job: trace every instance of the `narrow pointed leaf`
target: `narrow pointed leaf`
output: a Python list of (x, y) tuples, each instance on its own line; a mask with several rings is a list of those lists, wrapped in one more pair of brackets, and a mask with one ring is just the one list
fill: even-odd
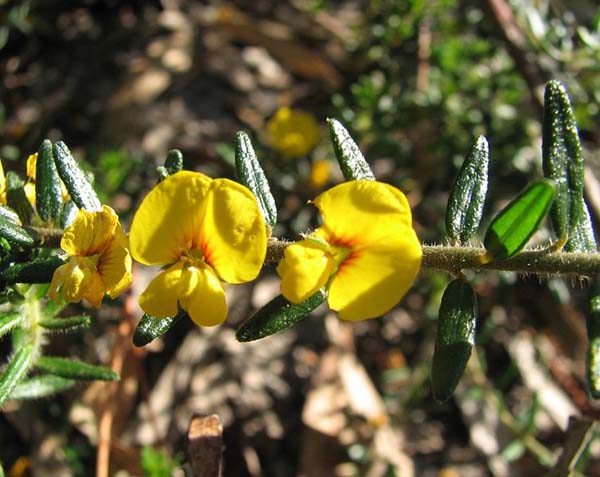
[(101, 210), (102, 206), (93, 188), (68, 148), (64, 142), (60, 141), (53, 145), (53, 153), (58, 173), (71, 197), (72, 201), (80, 208), (93, 211)]
[(473, 145), (459, 172), (449, 197), (446, 213), (446, 228), (449, 236), (453, 242), (465, 243), (477, 232), (482, 216), (488, 186), (489, 146), (485, 136), (479, 136)]
[(270, 187), (263, 170), (259, 162), (249, 137), (245, 132), (239, 131), (235, 137), (235, 161), (237, 174), (243, 184), (251, 190), (257, 199), (259, 207), (265, 219), (266, 224), (272, 227), (276, 224), (277, 218), (277, 210), (274, 198), (271, 193)]
[(8, 206), (18, 214), (20, 221), (23, 225), (30, 225), (34, 212), (33, 208), (28, 199), (27, 198), (24, 188), (24, 182), (14, 172), (10, 171), (6, 174), (6, 194)]
[(557, 190), (557, 199), (554, 203), (550, 212), (551, 223), (559, 238), (568, 237), (574, 230), (583, 212), (583, 177), (584, 173), (582, 149), (574, 114), (568, 94), (564, 85), (558, 81), (554, 80), (547, 83), (544, 98), (544, 112), (542, 137), (543, 168), (545, 177), (552, 179), (556, 182)]
[(19, 313), (10, 313), (1, 317), (0, 318), (0, 338), (6, 334), (21, 323), (25, 318)]
[(79, 330), (79, 329), (89, 327), (91, 323), (90, 316), (85, 315), (81, 316), (78, 316), (62, 318), (44, 318), (40, 319), (39, 324), (43, 327), (49, 330), (69, 332)]
[(41, 218), (45, 221), (57, 219), (60, 215), (62, 203), (62, 196), (61, 183), (54, 160), (51, 141), (47, 139), (42, 142), (38, 152), (38, 157), (36, 163), (36, 209)]
[(432, 365), (432, 372), (431, 376), (433, 396), (438, 401), (444, 401), (451, 397), (463, 373), (474, 344), (476, 327), (477, 311), (477, 301), (476, 296), (470, 284), (462, 280), (458, 279), (450, 283), (446, 289), (442, 298), (439, 315), (437, 334)]
[(69, 379), (86, 380), (93, 380), (114, 381), (120, 379), (119, 375), (111, 369), (99, 366), (91, 365), (83, 362), (57, 357), (43, 356), (38, 359), (34, 365), (36, 369), (40, 370), (53, 375)]
[(168, 332), (173, 326), (183, 318), (188, 316), (185, 311), (180, 311), (177, 315), (173, 317), (159, 318), (146, 314), (143, 315), (134, 332), (133, 341), (134, 345), (139, 347), (144, 346), (152, 341)]
[(324, 302), (326, 298), (326, 294), (320, 290), (303, 302), (298, 304), (294, 304), (285, 299), (282, 295), (277, 296), (244, 322), (236, 332), (236, 337), (238, 341), (245, 342), (257, 340), (290, 328), (303, 319), (312, 311)]
[(27, 345), (17, 350), (0, 378), (0, 406), (7, 400), (15, 387), (26, 375), (31, 364), (33, 352), (33, 345)]
[(484, 245), (489, 256), (497, 260), (511, 257), (522, 249), (530, 238), (537, 230), (541, 222), (547, 213), (556, 193), (556, 187), (550, 179), (542, 179), (529, 185), (494, 218), (487, 231), (484, 240)]
[(60, 216), (59, 220), (61, 228), (65, 229), (66, 228), (73, 223), (78, 213), (79, 209), (75, 203), (71, 200), (64, 203)]
[(32, 247), (35, 242), (34, 238), (23, 228), (19, 225), (0, 215), (0, 237), (4, 238), (10, 243), (26, 247)]
[(593, 253), (597, 252), (597, 244), (593, 227), (589, 211), (585, 201), (582, 205), (582, 214), (578, 222), (575, 226), (574, 230), (571, 231), (569, 238), (563, 249), (567, 252), (578, 252)]
[(588, 312), (586, 316), (587, 333), (588, 337), (587, 360), (587, 382), (589, 394), (595, 399), (600, 399), (600, 280), (596, 277), (591, 287), (588, 302)]
[(51, 396), (68, 389), (74, 386), (78, 382), (73, 379), (69, 379), (53, 375), (42, 375), (29, 378), (24, 380), (15, 387), (10, 395), (10, 399), (21, 400), (32, 400)]
[(18, 214), (11, 208), (2, 204), (0, 204), (0, 217), (1, 217), (15, 224), (20, 225), (20, 220)]
[(375, 180), (375, 177), (361, 151), (346, 129), (340, 122), (331, 118), (327, 120), (331, 139), (334, 149), (335, 154), (343, 174), (347, 181), (364, 179), (369, 180)]
[(64, 264), (64, 260), (57, 256), (46, 258), (40, 258), (24, 263), (15, 263), (0, 272), (0, 279), (8, 284), (19, 283), (46, 283), (50, 282), (55, 270), (60, 266)]

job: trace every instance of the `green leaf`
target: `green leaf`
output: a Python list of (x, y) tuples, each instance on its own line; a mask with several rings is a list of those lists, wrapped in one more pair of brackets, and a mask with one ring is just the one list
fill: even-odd
[(62, 197), (61, 182), (57, 170), (52, 151), (52, 144), (50, 140), (46, 139), (42, 143), (38, 151), (38, 157), (36, 163), (36, 209), (41, 218), (46, 221), (57, 219), (60, 215), (62, 203)]
[(238, 341), (245, 342), (257, 340), (290, 328), (303, 319), (312, 311), (324, 302), (326, 298), (326, 293), (320, 290), (303, 302), (296, 304), (291, 303), (281, 295), (277, 296), (244, 322), (236, 332), (236, 337)]
[(522, 249), (530, 238), (536, 231), (547, 213), (556, 193), (556, 187), (553, 181), (546, 179), (542, 179), (529, 185), (494, 218), (487, 231), (484, 240), (484, 245), (489, 256), (497, 260), (511, 257)]
[(0, 216), (0, 236), (6, 239), (10, 243), (26, 247), (32, 247), (35, 243), (34, 239), (25, 229), (2, 216)]
[(92, 365), (82, 362), (59, 357), (41, 356), (33, 366), (37, 369), (53, 375), (69, 379), (84, 380), (92, 380), (115, 381), (120, 379), (119, 374), (108, 368), (99, 366)]
[(176, 149), (172, 149), (174, 150), (169, 151), (166, 159), (164, 165), (169, 175), (172, 175), (182, 170), (183, 168), (183, 156), (180, 150)]
[(331, 139), (334, 149), (335, 154), (343, 174), (347, 181), (364, 179), (369, 180), (375, 180), (375, 177), (359, 148), (348, 132), (340, 122), (335, 119), (329, 118), (327, 121)]
[(10, 313), (1, 317), (0, 318), (0, 338), (6, 334), (21, 323), (25, 318), (19, 313)]
[(277, 208), (264, 172), (258, 160), (249, 137), (245, 132), (239, 131), (235, 137), (235, 161), (237, 174), (243, 184), (250, 189), (257, 199), (259, 207), (265, 219), (266, 224), (272, 227), (276, 224), (277, 218)]
[(134, 345), (139, 347), (144, 346), (167, 332), (178, 322), (183, 318), (188, 316), (185, 311), (181, 310), (177, 315), (173, 317), (159, 318), (146, 314), (143, 315), (134, 332), (133, 341)]
[(489, 146), (485, 136), (479, 136), (473, 145), (459, 172), (449, 197), (446, 213), (446, 226), (448, 234), (453, 242), (466, 243), (476, 232), (480, 223), (488, 187)]
[(597, 276), (591, 285), (588, 300), (588, 312), (586, 316), (587, 333), (588, 337), (587, 360), (587, 382), (589, 394), (595, 399), (600, 399), (600, 281)]
[(64, 204), (59, 220), (61, 228), (65, 229), (66, 228), (73, 223), (78, 213), (79, 209), (75, 203), (71, 200), (67, 200)]
[(15, 387), (26, 375), (31, 364), (33, 353), (33, 345), (29, 344), (24, 346), (16, 351), (16, 352), (0, 378), (0, 406), (7, 400)]
[(463, 373), (474, 344), (477, 314), (477, 299), (471, 285), (463, 280), (457, 279), (450, 283), (443, 294), (439, 314), (436, 342), (433, 357), (431, 378), (433, 395), (435, 399), (441, 402), (451, 397)]
[(566, 88), (558, 81), (554, 80), (547, 83), (544, 98), (544, 112), (542, 137), (543, 168), (545, 177), (549, 178), (555, 181), (557, 188), (557, 199), (554, 203), (550, 212), (551, 223), (559, 238), (566, 238), (573, 232), (583, 213), (583, 197), (584, 177), (583, 154), (573, 110)]
[(568, 240), (563, 249), (567, 252), (572, 252), (597, 253), (597, 244), (593, 227), (587, 205), (583, 201), (582, 208), (582, 214), (579, 221), (571, 232)]
[(2, 204), (0, 204), (0, 217), (1, 217), (15, 224), (20, 225), (20, 220), (18, 214), (11, 208)]
[(28, 199), (27, 198), (24, 188), (24, 182), (14, 172), (10, 171), (6, 175), (6, 194), (8, 206), (14, 210), (18, 215), (20, 220), (23, 225), (30, 225), (34, 212), (33, 208)]
[(15, 387), (10, 395), (10, 399), (21, 400), (30, 400), (42, 398), (54, 395), (72, 387), (78, 382), (75, 380), (52, 375), (41, 375), (24, 380)]
[(72, 201), (80, 208), (92, 211), (96, 211), (101, 210), (102, 206), (93, 188), (68, 148), (64, 142), (59, 141), (53, 145), (54, 157), (58, 173), (71, 197)]
[(0, 279), (9, 284), (18, 283), (46, 283), (50, 282), (55, 270), (60, 266), (64, 264), (64, 260), (57, 256), (46, 258), (40, 258), (24, 263), (15, 263), (0, 272)]
[(89, 327), (91, 323), (90, 316), (84, 315), (80, 316), (68, 317), (63, 318), (57, 317), (49, 317), (40, 319), (39, 324), (46, 329), (56, 331), (63, 331), (67, 332), (79, 330), (79, 329)]

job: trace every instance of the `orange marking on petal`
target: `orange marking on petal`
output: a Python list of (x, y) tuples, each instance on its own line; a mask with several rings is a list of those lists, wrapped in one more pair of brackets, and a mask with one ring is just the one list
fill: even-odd
[(353, 265), (360, 256), (360, 253), (357, 251), (352, 251), (348, 256), (348, 257), (341, 262), (338, 268), (337, 274), (341, 274), (346, 270)]

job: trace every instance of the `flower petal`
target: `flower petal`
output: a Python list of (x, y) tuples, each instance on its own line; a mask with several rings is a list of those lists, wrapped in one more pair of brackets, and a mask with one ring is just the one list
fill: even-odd
[(100, 253), (112, 241), (118, 221), (118, 217), (112, 208), (104, 205), (101, 211), (89, 211), (84, 209), (80, 209), (74, 221), (65, 231), (61, 240), (61, 248), (71, 256), (90, 256)]
[(389, 241), (409, 228), (412, 229), (412, 222), (410, 206), (406, 197), (401, 191), (387, 184), (375, 181), (361, 180), (346, 182), (332, 188), (320, 195), (314, 200), (314, 204), (319, 208), (324, 224), (322, 228), (328, 235), (326, 240), (333, 245), (345, 245), (353, 247), (370, 243), (377, 243)]
[[(121, 244), (119, 240), (115, 238), (100, 258), (98, 265), (98, 271), (102, 279), (106, 293), (112, 298), (115, 298), (131, 285), (132, 279), (131, 269), (132, 265), (131, 257), (127, 248)], [(125, 236), (120, 226), (116, 228)]]
[(221, 280), (231, 283), (240, 283), (250, 281), (258, 275), (265, 258), (267, 239), (265, 222), (254, 196), (247, 188), (235, 182), (225, 179), (215, 179), (207, 198), (206, 211), (201, 228), (202, 251), (207, 262), (215, 269)]
[(212, 179), (202, 174), (188, 171), (181, 171), (165, 179), (149, 192), (142, 202), (133, 219), (130, 231), (130, 248), (133, 258), (137, 261), (147, 265), (162, 265), (172, 263), (178, 259), (182, 251), (192, 249), (200, 245), (195, 243), (198, 239), (200, 227), (204, 215), (206, 196), (209, 190)]
[(103, 297), (104, 299), (105, 291), (104, 286), (101, 277), (99, 273), (93, 272), (90, 277), (83, 292), (82, 297), (86, 300), (93, 306), (96, 308), (100, 308)]
[(293, 303), (299, 303), (307, 299), (326, 284), (335, 266), (334, 261), (324, 249), (307, 240), (302, 240), (287, 247), (284, 252), (284, 258), (278, 265), (276, 270), (281, 278), (281, 291), (284, 297)]
[(94, 275), (97, 275), (94, 264), (88, 258), (71, 257), (67, 263), (59, 267), (54, 272), (50, 287), (50, 296), (56, 304), (60, 302), (59, 292), (67, 303), (75, 303), (80, 301), (89, 287), (94, 283)]
[(340, 318), (344, 320), (357, 321), (380, 316), (395, 306), (407, 292), (414, 280), (420, 267), (422, 253), (420, 243), (413, 230), (406, 228), (402, 235), (397, 235), (393, 241), (384, 243), (374, 247), (357, 248), (340, 266), (336, 275), (329, 289), (329, 304), (330, 308), (337, 311)]
[(139, 304), (143, 311), (155, 317), (171, 317), (176, 315), (178, 311), (178, 301), (180, 297), (180, 287), (183, 265), (183, 261), (178, 261), (166, 270), (158, 274), (150, 283), (146, 289), (139, 297)]
[(183, 271), (183, 280), (187, 285), (187, 292), (185, 297), (181, 298), (180, 303), (181, 307), (186, 310), (191, 319), (198, 325), (207, 327), (219, 325), (226, 319), (227, 313), (227, 306), (225, 292), (221, 283), (217, 276), (211, 270), (204, 268), (189, 267)]

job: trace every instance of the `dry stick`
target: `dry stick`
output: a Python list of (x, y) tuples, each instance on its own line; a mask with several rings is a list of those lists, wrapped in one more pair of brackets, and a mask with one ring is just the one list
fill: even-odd
[(545, 71), (540, 64), (535, 61), (534, 56), (529, 50), (529, 44), (525, 35), (519, 28), (515, 19), (510, 4), (505, 0), (487, 0), (488, 7), (502, 34), (509, 54), (513, 59), (516, 67), (524, 78), (532, 94), (533, 103), (541, 117), (543, 110), (543, 88), (545, 83), (552, 75)]
[(580, 419), (572, 416), (569, 421), (569, 426), (567, 430), (567, 435), (563, 450), (555, 466), (548, 477), (553, 477), (572, 476), (576, 466), (594, 435), (594, 431), (597, 425), (593, 420), (587, 419)]
[[(106, 397), (103, 403), (100, 414), (98, 428), (98, 444), (96, 466), (96, 477), (109, 477), (111, 440), (112, 428), (115, 411), (118, 404), (116, 397), (118, 394), (121, 383), (118, 381), (112, 381), (109, 385)], [(124, 310), (125, 317), (121, 322), (118, 328), (115, 351), (112, 357), (110, 366), (112, 370), (120, 374), (122, 372), (127, 350), (130, 348), (129, 344), (131, 341), (134, 328), (133, 323), (133, 312), (135, 305), (132, 295), (128, 294), (125, 299)]]
[(220, 477), (222, 474), (222, 464), (223, 442), (222, 438), (223, 428), (220, 418), (216, 415), (209, 415), (207, 416), (195, 416), (191, 419), (187, 435), (187, 441), (188, 451), (193, 477)]

